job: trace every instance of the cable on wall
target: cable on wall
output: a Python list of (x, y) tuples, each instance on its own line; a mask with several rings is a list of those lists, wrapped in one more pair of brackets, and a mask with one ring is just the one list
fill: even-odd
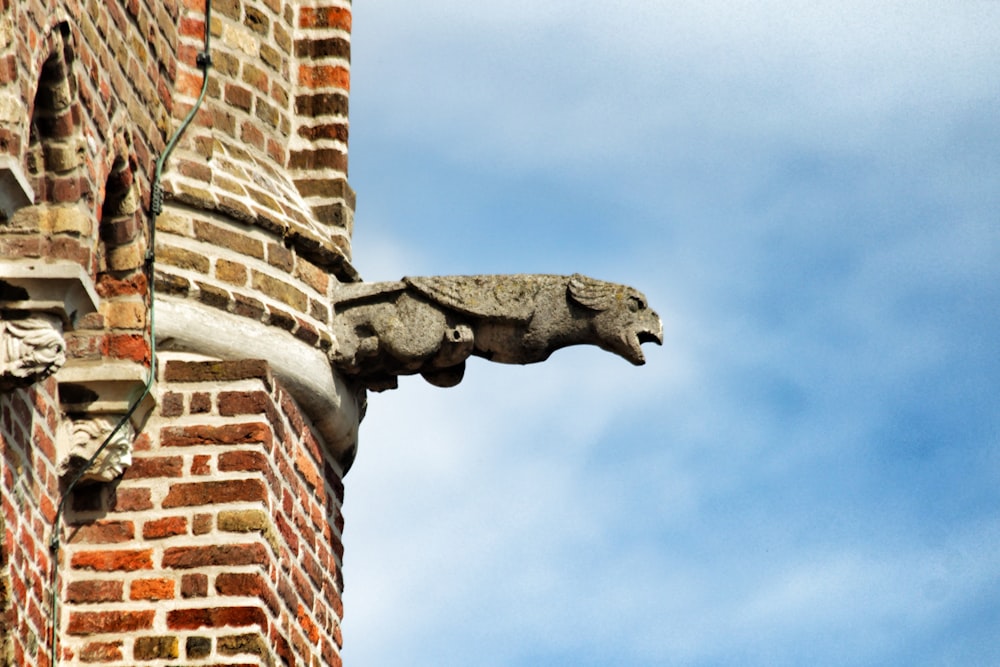
[(202, 70), (203, 78), (200, 93), (195, 103), (167, 144), (156, 163), (151, 186), (149, 237), (145, 258), (145, 268), (148, 278), (149, 298), (150, 346), (150, 367), (142, 393), (133, 403), (90, 458), (76, 473), (67, 486), (60, 499), (54, 521), (49, 547), (53, 556), (50, 612), (51, 630), (50, 645), (51, 667), (57, 666), (58, 601), (59, 550), (61, 546), (60, 525), (65, 506), (76, 486), (87, 470), (92, 466), (114, 437), (129, 420), (150, 392), (156, 373), (155, 298), (155, 239), (156, 219), (162, 211), (163, 198), (162, 173), (166, 161), (197, 113), (207, 92), (208, 84), (208, 70), (211, 66), (210, 45), (211, 0), (205, 0), (204, 48), (196, 57), (196, 65)]

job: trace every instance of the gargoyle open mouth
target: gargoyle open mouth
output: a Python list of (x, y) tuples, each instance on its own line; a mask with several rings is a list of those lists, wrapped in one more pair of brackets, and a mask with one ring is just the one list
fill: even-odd
[(660, 332), (642, 331), (637, 334), (637, 339), (640, 344), (649, 342), (653, 342), (662, 346), (663, 342), (662, 339), (662, 335)]

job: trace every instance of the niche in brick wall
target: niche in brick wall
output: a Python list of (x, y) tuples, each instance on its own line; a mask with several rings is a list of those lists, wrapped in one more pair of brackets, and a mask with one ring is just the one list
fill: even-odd
[(28, 150), (26, 155), (27, 169), (37, 200), (49, 202), (78, 202), (82, 196), (79, 170), (83, 162), (84, 143), (81, 139), (80, 124), (80, 110), (77, 98), (76, 83), (72, 73), (74, 57), (70, 42), (70, 30), (67, 23), (59, 23), (49, 37), (51, 49), (50, 54), (41, 67), (32, 109)]

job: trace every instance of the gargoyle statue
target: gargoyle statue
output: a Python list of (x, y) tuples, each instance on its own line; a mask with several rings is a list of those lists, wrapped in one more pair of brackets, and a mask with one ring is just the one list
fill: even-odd
[(596, 280), (578, 274), (571, 276), (547, 275), (497, 275), (407, 278), (397, 282), (344, 284), (334, 302), (334, 330), (338, 341), (332, 353), (333, 364), (348, 377), (354, 377), (367, 388), (378, 391), (397, 387), (397, 376), (418, 373), (435, 386), (450, 387), (462, 381), (466, 360), (471, 354), (501, 363), (524, 364), (545, 361), (555, 350), (572, 345), (593, 344), (641, 366), (645, 360), (640, 344), (646, 342), (662, 343), (662, 323), (640, 292), (627, 286)]

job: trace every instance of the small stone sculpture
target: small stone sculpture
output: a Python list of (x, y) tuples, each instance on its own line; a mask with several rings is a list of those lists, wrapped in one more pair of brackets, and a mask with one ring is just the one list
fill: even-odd
[[(60, 449), (66, 453), (62, 458), (60, 465), (60, 474), (64, 479), (70, 477), (86, 464), (104, 441), (121, 420), (121, 415), (103, 415), (99, 416), (78, 418), (68, 421)], [(135, 432), (131, 422), (126, 422), (112, 437), (108, 444), (97, 458), (80, 477), (80, 483), (109, 482), (121, 476), (132, 463), (132, 452)]]
[(0, 389), (6, 389), (33, 384), (56, 372), (66, 361), (66, 345), (62, 335), (62, 323), (56, 316), (36, 314), (28, 317), (0, 321)]
[(639, 366), (645, 362), (641, 342), (662, 343), (662, 323), (640, 292), (627, 286), (596, 280), (578, 274), (571, 276), (547, 275), (497, 275), (409, 278), (395, 282), (343, 285), (334, 303), (337, 344), (332, 354), (333, 363), (347, 376), (357, 378), (365, 387), (378, 391), (397, 387), (397, 375), (420, 373), (429, 383), (444, 387), (457, 385), (464, 375), (465, 361), (471, 354), (501, 363), (524, 364), (545, 361), (553, 351), (570, 345), (591, 344), (614, 353)]

